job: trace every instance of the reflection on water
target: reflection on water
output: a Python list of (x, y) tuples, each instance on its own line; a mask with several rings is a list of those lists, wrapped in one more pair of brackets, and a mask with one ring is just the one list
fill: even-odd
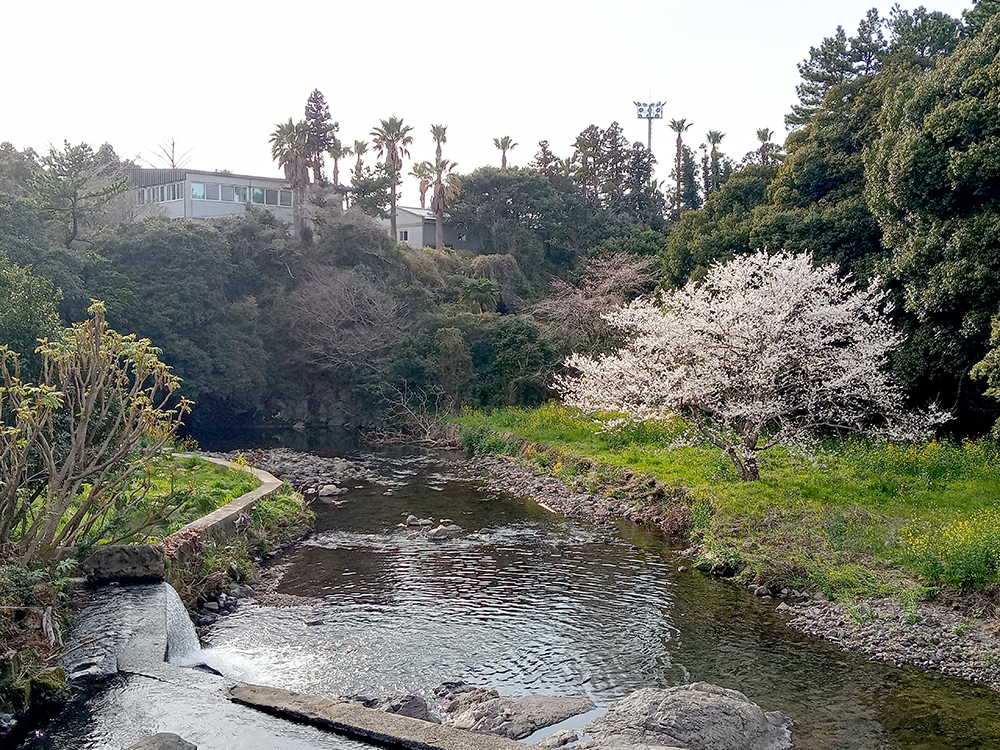
[[(212, 662), (235, 678), (330, 696), (420, 693), (430, 698), (430, 688), (449, 678), (490, 685), (507, 694), (589, 695), (601, 707), (635, 689), (703, 680), (740, 690), (768, 710), (780, 710), (796, 720), (793, 737), (798, 750), (946, 750), (1000, 748), (1000, 696), (984, 688), (934, 674), (877, 664), (789, 630), (776, 613), (744, 591), (694, 572), (678, 573), (675, 555), (660, 535), (632, 525), (598, 526), (556, 518), (528, 500), (493, 496), (463, 475), (460, 456), (404, 453), (365, 456), (382, 478), (344, 495), (344, 505), (319, 504), (317, 533), (277, 561), (281, 607), (250, 603), (218, 623), (211, 632)], [(79, 709), (86, 714), (66, 736), (105, 737), (80, 744), (80, 739), (38, 747), (123, 747), (126, 732), (111, 728), (147, 726), (152, 731), (202, 732), (199, 748), (244, 747), (226, 733), (248, 721), (241, 710), (138, 678), (127, 678)], [(299, 736), (304, 727), (259, 728), (282, 735), (257, 747), (357, 747), (345, 740)], [(438, 543), (402, 524), (410, 513), (422, 518), (450, 519), (464, 529), (456, 538)]]

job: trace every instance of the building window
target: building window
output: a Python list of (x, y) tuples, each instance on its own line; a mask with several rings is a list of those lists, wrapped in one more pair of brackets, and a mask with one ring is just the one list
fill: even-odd
[(288, 190), (280, 190), (279, 205), (285, 207), (292, 207), (292, 192)]
[(224, 202), (234, 202), (235, 198), (234, 185), (221, 184), (221, 200)]
[(249, 188), (245, 186), (233, 186), (234, 194), (234, 202), (245, 203), (249, 202)]
[(200, 183), (194, 182), (191, 183), (192, 191), (192, 199), (205, 199), (205, 183)]
[(264, 205), (265, 201), (264, 188), (252, 188), (251, 191), (252, 203), (262, 205)]
[(206, 199), (216, 201), (220, 200), (220, 185), (217, 183), (206, 183)]
[(399, 232), (400, 236), (400, 241), (407, 241), (408, 239), (408, 232), (407, 230), (403, 230)]
[(265, 204), (273, 206), (278, 205), (278, 190), (274, 189), (265, 189)]

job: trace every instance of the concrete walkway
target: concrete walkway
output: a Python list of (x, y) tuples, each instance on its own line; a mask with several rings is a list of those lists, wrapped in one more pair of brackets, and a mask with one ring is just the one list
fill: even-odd
[(269, 687), (253, 685), (240, 685), (230, 688), (228, 695), (232, 701), (283, 717), (301, 721), (361, 740), (411, 750), (524, 750), (527, 746), (516, 741), (494, 735), (475, 733), (404, 716), (366, 708), (357, 705)]

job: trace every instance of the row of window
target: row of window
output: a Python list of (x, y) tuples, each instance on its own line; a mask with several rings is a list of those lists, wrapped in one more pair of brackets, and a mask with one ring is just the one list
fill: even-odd
[(162, 202), (179, 200), (183, 199), (184, 183), (172, 183), (174, 184), (143, 188), (138, 189), (138, 200), (139, 204), (155, 203)]
[[(192, 182), (191, 187), (191, 195), (192, 199), (288, 207), (292, 207), (292, 191), (226, 184)], [(184, 199), (184, 183), (172, 184), (138, 189), (138, 200), (140, 205), (145, 204), (180, 200)]]

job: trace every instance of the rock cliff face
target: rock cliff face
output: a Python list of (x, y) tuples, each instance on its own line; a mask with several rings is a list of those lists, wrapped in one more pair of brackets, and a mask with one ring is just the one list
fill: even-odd
[(620, 750), (646, 748), (661, 750), (790, 750), (792, 721), (779, 712), (766, 712), (738, 691), (700, 682), (666, 689), (649, 688), (637, 691), (612, 705), (607, 713), (585, 730), (594, 740), (571, 746), (580, 750)]

